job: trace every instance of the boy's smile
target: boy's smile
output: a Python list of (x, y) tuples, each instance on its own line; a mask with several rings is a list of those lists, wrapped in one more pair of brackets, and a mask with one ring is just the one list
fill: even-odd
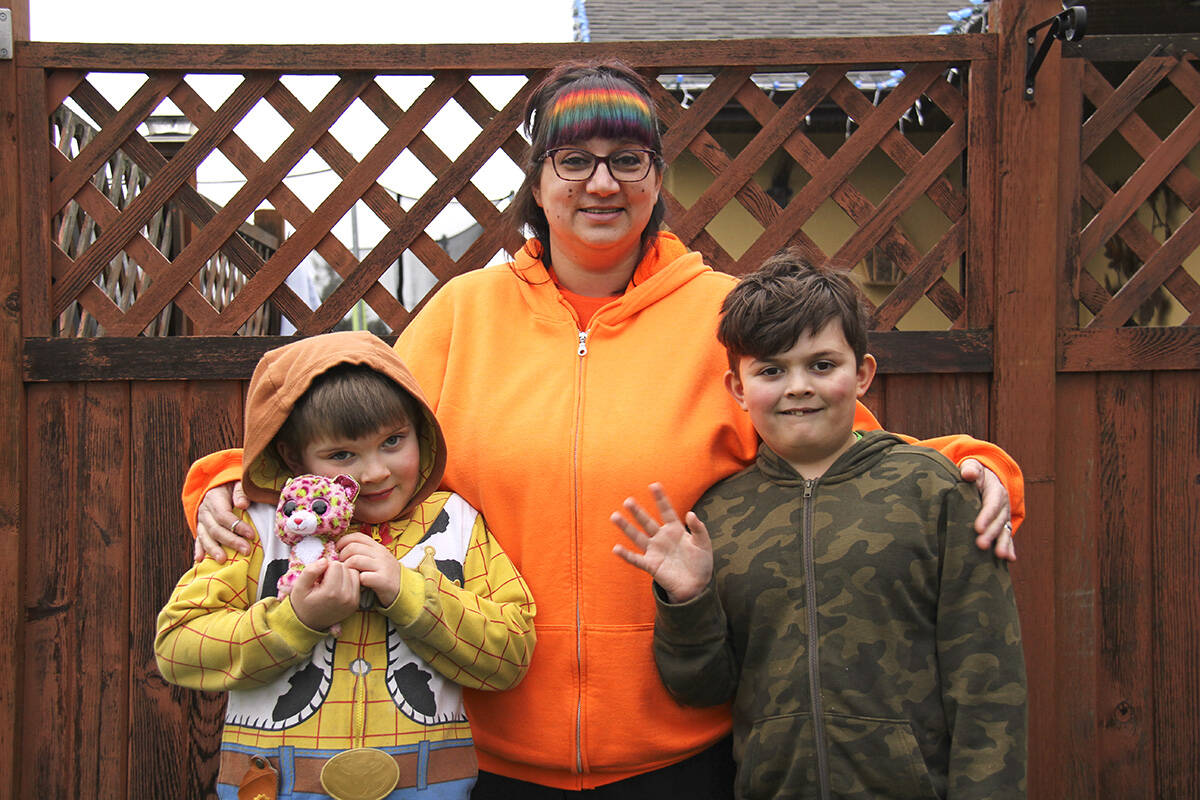
[(865, 393), (874, 375), (876, 365), (872, 356), (864, 356), (863, 364), (859, 365), (838, 321), (834, 318), (815, 334), (803, 334), (791, 349), (761, 360), (751, 356), (742, 356), (737, 371), (726, 373), (726, 387), (737, 402), (749, 415), (761, 439), (807, 479), (819, 477), (853, 442), (852, 429), (857, 400)]
[(417, 432), (406, 419), (384, 427), (362, 437), (354, 438), (321, 435), (309, 442), (296, 457), (286, 459), (293, 470), (331, 477), (344, 474), (354, 478), (361, 487), (355, 502), (354, 520), (371, 524), (380, 524), (397, 518), (417, 489), (420, 481), (420, 447)]

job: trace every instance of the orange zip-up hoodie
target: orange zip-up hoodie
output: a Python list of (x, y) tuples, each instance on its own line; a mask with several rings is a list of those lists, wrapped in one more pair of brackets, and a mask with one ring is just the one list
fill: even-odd
[[(517, 688), (501, 693), (464, 692), (482, 770), (565, 789), (591, 788), (674, 763), (703, 750), (731, 730), (729, 707), (694, 709), (679, 706), (660, 684), (651, 649), (655, 610), (649, 577), (612, 554), (612, 546), (625, 539), (608, 518), (630, 494), (652, 509), (647, 484), (661, 481), (678, 509), (690, 508), (708, 487), (754, 460), (758, 440), (749, 420), (723, 388), (727, 358), (715, 335), (720, 305), (736, 279), (708, 268), (673, 235), (663, 233), (637, 268), (629, 289), (596, 312), (583, 331), (543, 265), (524, 248), (513, 264), (493, 266), (457, 277), (440, 290), (402, 333), (395, 347), (417, 378), (447, 437), (448, 461), (443, 485), (478, 507), (527, 582), (538, 604), (538, 646), (527, 677)], [(1015, 525), (1023, 512), (1023, 485), (1016, 465), (999, 447), (958, 435), (929, 442), (956, 463), (974, 456), (1001, 477), (1010, 492)], [(204, 488), (229, 479), (197, 464), (191, 520)], [(874, 430), (880, 425), (860, 403), (855, 427)]]

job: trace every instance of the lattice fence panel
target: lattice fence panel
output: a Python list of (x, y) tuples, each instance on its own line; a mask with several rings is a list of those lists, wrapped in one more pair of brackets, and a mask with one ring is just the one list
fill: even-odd
[[(519, 248), (523, 238), (503, 215), (505, 201), (517, 184), (527, 144), (518, 129), (524, 100), (545, 69), (467, 69), (310, 71), (302, 75), (256, 68), (232, 73), (207, 66), (200, 77), (182, 66), (134, 73), (135, 87), (119, 102), (102, 91), (103, 76), (80, 69), (47, 69), (48, 115), (70, 106), (93, 121), (94, 133), (64, 149), (56, 133), (48, 189), (50, 212), (56, 218), (50, 312), (55, 320), (75, 308), (92, 324), (88, 335), (129, 336), (163, 332), (208, 335), (265, 332), (272, 308), (304, 335), (330, 330), (364, 303), (387, 331), (401, 330), (420, 302), (404, 303), (384, 275), (407, 254), (427, 269), (433, 290), (456, 274), (483, 266)], [(968, 140), (967, 61), (863, 63), (722, 66), (716, 57), (707, 72), (689, 71), (690, 88), (664, 67), (642, 68), (655, 82), (669, 171), (689, 169), (687, 182), (667, 183), (668, 227), (722, 270), (742, 274), (785, 245), (800, 246), (812, 260), (857, 270), (872, 290), (876, 328), (987, 328), (991, 309), (967, 322), (967, 284), (986, 286), (991, 264), (969, 264), (968, 232), (991, 221), (972, 219), (965, 173)], [(452, 204), (471, 220), (475, 238), (455, 257), (428, 232)], [(289, 279), (313, 253), (331, 269), (326, 295), (313, 308), (289, 286)], [(261, 207), (278, 211), (289, 231), (277, 249), (257, 247), (238, 233)], [(164, 153), (151, 144), (146, 123), (164, 110), (187, 119), (194, 132), (174, 152)], [(216, 203), (196, 175), (216, 161), (233, 167), (239, 177), (231, 196)], [(97, 181), (118, 157), (137, 173), (119, 202), (105, 196)], [(449, 146), (437, 136), (438, 119), (449, 112), (477, 130), (463, 146)], [(360, 214), (381, 223), (385, 232), (362, 247), (347, 241), (345, 221)], [(426, 185), (397, 192), (390, 168), (404, 160), (429, 173)], [(335, 177), (329, 193), (313, 199), (298, 187), (313, 162)], [(282, 133), (269, 148), (249, 139), (250, 119), (274, 116)], [(504, 192), (484, 187), (479, 177), (498, 163), (515, 176)], [(381, 132), (367, 150), (349, 141), (346, 130), (367, 125)], [(138, 278), (136, 292), (104, 282), (116, 265)], [(68, 248), (62, 234), (70, 226), (95, 232)], [(320, 94), (298, 90), (296, 78), (325, 80)], [(485, 81), (504, 75), (510, 82), (505, 92), (486, 91)], [(227, 82), (222, 94), (204, 90), (214, 76)], [(396, 90), (399, 78), (420, 84), (418, 91)], [(910, 315), (920, 305), (925, 321), (913, 324)], [(175, 237), (168, 243), (151, 236), (152, 231)]]
[(1200, 213), (1200, 94), (1200, 76), (1194, 56), (1154, 54), (1133, 66), (1085, 62), (1083, 69), (1084, 121), (1081, 134), (1080, 225), (1074, 287), (1080, 328), (1099, 329), (1136, 325), (1172, 326), (1200, 324)]

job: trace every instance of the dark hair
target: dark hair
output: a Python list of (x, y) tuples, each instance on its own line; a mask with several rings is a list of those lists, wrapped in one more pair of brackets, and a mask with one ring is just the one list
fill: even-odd
[[(619, 60), (568, 61), (555, 66), (536, 87), (526, 103), (524, 114), (524, 129), (531, 142), (523, 165), (525, 177), (506, 213), (514, 225), (520, 227), (528, 226), (541, 248), (540, 258), (546, 266), (551, 266), (549, 225), (544, 212), (533, 197), (533, 189), (540, 182), (546, 150), (563, 142), (549, 142), (550, 131), (545, 119), (549, 109), (562, 92), (578, 88), (632, 90), (643, 97), (649, 107), (652, 125), (651, 140), (644, 143), (657, 154), (654, 167), (661, 171), (663, 167), (661, 137), (648, 84), (643, 77)], [(665, 218), (666, 206), (660, 193), (647, 224), (641, 235), (642, 254), (646, 252), (653, 242)], [(607, 129), (599, 119), (596, 128), (591, 135), (605, 135)]]
[(723, 301), (717, 337), (726, 349), (731, 369), (736, 372), (742, 356), (765, 359), (791, 349), (803, 334), (814, 335), (833, 319), (839, 320), (846, 340), (855, 354), (856, 364), (861, 365), (867, 349), (868, 317), (860, 294), (848, 271), (810, 265), (796, 248), (790, 248), (766, 260), (758, 270), (743, 277)]
[(274, 444), (282, 443), (294, 453), (299, 453), (311, 442), (322, 436), (356, 439), (376, 431), (385, 426), (407, 421), (419, 432), (421, 420), (416, 401), (397, 383), (385, 375), (365, 365), (342, 363), (317, 376), (296, 403), (274, 439)]

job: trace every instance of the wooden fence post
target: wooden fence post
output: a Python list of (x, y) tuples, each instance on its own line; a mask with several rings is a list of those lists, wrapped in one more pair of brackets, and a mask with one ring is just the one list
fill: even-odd
[[(1055, 693), (1058, 670), (1056, 627), (1055, 502), (1056, 286), (1059, 239), (1058, 165), (1059, 155), (1061, 83), (1058, 42), (1054, 45), (1036, 77), (1036, 91), (1032, 102), (1025, 97), (1027, 30), (1062, 11), (1059, 0), (998, 0), (991, 4), (991, 26), (999, 35), (999, 164), (998, 231), (997, 249), (995, 334), (992, 427), (996, 440), (1014, 456), (1024, 471), (1028, 517), (1018, 539), (1019, 560), (1012, 568), (1022, 614), (1024, 646), (1028, 673), (1030, 718), (1028, 797), (1034, 800), (1066, 796), (1061, 788), (1062, 761), (1072, 756), (1056, 747)], [(1035, 35), (1039, 45), (1046, 32), (1045, 27)]]
[[(0, 425), (0, 449), (5, 455), (7, 481), (0, 482), (0, 552), (7, 554), (0, 562), (0, 643), (0, 720), (0, 800), (17, 798), (19, 722), (17, 689), (21, 684), (24, 601), (22, 589), (21, 539), (23, 518), (22, 497), (26, 472), (24, 398), (22, 355), (20, 213), (22, 181), (14, 165), (18, 164), (17, 63), (12, 51), (0, 63), (0, 164), (6, 165), (0, 172), (0, 406), (3, 410)], [(7, 0), (1, 12), (9, 15), (14, 45), (29, 38), (29, 0)]]

